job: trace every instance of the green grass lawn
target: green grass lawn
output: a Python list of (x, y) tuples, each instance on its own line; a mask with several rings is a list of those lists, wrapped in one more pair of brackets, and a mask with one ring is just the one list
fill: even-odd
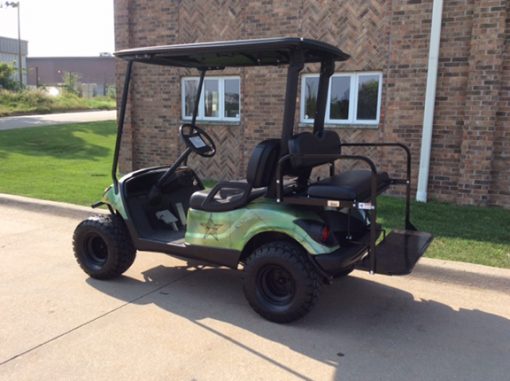
[[(487, 208), (464, 206), (459, 206), (431, 201), (425, 204), (413, 202), (411, 208), (411, 220), (418, 230), (430, 232), (435, 236), (434, 240), (426, 253), (427, 257), (438, 258), (475, 263), (492, 266), (510, 268), (510, 211), (499, 208)], [(404, 204), (403, 200), (392, 197), (379, 197), (379, 216), (378, 220), (386, 228), (403, 228)]]
[[(115, 123), (111, 121), (94, 123), (20, 129), (0, 132), (0, 192), (86, 205), (100, 199), (103, 189), (111, 183), (110, 175), (115, 135)], [(419, 229), (433, 233), (435, 238), (426, 255), (432, 257), (510, 268), (510, 211), (496, 208), (463, 207), (435, 202), (425, 204), (413, 203), (411, 217), (413, 222)], [(403, 199), (382, 196), (379, 200), (379, 221), (387, 228), (403, 228)], [(208, 181), (206, 185), (211, 186), (215, 183)]]
[(104, 188), (111, 183), (111, 167), (116, 127), (113, 121), (9, 130), (0, 132), (0, 192), (58, 201), (87, 205), (100, 199)]

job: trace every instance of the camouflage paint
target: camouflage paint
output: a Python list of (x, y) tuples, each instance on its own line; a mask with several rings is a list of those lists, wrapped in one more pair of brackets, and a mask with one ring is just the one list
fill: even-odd
[[(250, 203), (246, 207), (226, 212), (206, 212), (189, 208), (187, 219), (187, 230), (185, 236), (185, 242), (192, 245), (229, 249), (241, 251), (251, 238), (265, 232), (276, 232), (288, 235), (299, 243), (311, 254), (326, 254), (335, 251), (340, 246), (325, 246), (312, 239), (303, 229), (293, 222), (297, 219), (304, 219), (321, 221), (317, 214), (307, 209), (278, 203), (274, 200), (261, 198)], [(116, 194), (112, 186), (105, 190), (102, 200), (120, 213), (125, 220), (128, 218), (120, 192)], [(120, 179), (119, 186), (124, 181)]]
[(188, 223), (185, 240), (188, 244), (236, 250), (241, 251), (250, 239), (261, 233), (268, 232), (277, 232), (285, 234), (297, 241), (311, 254), (325, 254), (337, 250), (339, 246), (327, 247), (315, 241), (300, 227), (293, 222), (295, 219), (321, 220), (315, 213), (287, 205), (279, 204), (269, 199), (259, 199), (242, 208), (226, 212), (206, 212), (189, 208), (187, 222)]
[(105, 189), (103, 196), (101, 201), (111, 206), (115, 210), (117, 210), (124, 220), (128, 219), (127, 215), (122, 198), (120, 192), (116, 193), (115, 194), (113, 186), (109, 186), (109, 187)]

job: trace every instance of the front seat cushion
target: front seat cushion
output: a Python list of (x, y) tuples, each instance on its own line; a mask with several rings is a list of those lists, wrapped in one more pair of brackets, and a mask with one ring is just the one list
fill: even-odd
[(244, 193), (239, 191), (230, 193), (228, 192), (218, 192), (214, 198), (208, 202), (206, 202), (209, 195), (209, 191), (198, 191), (193, 193), (190, 199), (190, 207), (193, 209), (214, 212), (221, 212), (233, 210), (241, 207), (265, 194), (266, 190), (265, 188), (259, 188), (257, 189), (252, 189), (247, 195)]

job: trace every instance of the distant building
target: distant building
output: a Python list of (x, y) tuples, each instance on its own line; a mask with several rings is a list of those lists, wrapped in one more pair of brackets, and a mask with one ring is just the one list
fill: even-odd
[(113, 56), (102, 53), (100, 56), (94, 57), (29, 57), (27, 60), (29, 72), (28, 81), (28, 86), (61, 86), (64, 81), (63, 76), (66, 71), (77, 75), (81, 84), (81, 89), (83, 96), (88, 97), (107, 95), (109, 88), (115, 86), (115, 60)]
[[(18, 39), (5, 37), (0, 37), (0, 63), (5, 63), (14, 65), (16, 71), (14, 75), (16, 80), (19, 78), (18, 69), (19, 65), (18, 64), (18, 51), (19, 47), (18, 43)], [(27, 68), (26, 64), (28, 49), (28, 42), (24, 40), (21, 40), (21, 54), (22, 60), (23, 82), (25, 84), (27, 83), (26, 68)]]

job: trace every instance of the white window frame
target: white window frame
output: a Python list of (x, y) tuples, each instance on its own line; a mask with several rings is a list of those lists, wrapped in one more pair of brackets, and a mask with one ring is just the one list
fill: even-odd
[[(218, 121), (239, 122), (241, 113), (241, 81), (240, 76), (205, 76), (199, 102), (199, 109), (197, 115), (197, 120), (206, 121)], [(239, 81), (239, 117), (225, 117), (225, 81), (230, 79), (235, 79)], [(218, 103), (219, 101), (218, 117), (205, 116), (205, 106), (204, 102), (205, 92), (205, 80), (218, 80), (218, 92), (219, 96)], [(200, 77), (181, 77), (181, 114), (182, 120), (191, 120), (192, 116), (185, 115), (185, 81), (190, 80), (196, 81), (198, 84)]]
[[(332, 75), (329, 82), (327, 99), (325, 121), (326, 124), (337, 125), (372, 125), (377, 126), (380, 122), (380, 118), (382, 91), (382, 85), (383, 77), (381, 72), (357, 72), (345, 73), (336, 73)], [(365, 119), (357, 119), (359, 84), (359, 76), (378, 75), (379, 84), (378, 89), (377, 112), (375, 120)], [(350, 77), (349, 110), (349, 119), (342, 120), (340, 119), (330, 119), (330, 112), (331, 90), (331, 79), (337, 77)], [(305, 100), (306, 78), (319, 78), (319, 74), (302, 74), (300, 105), (300, 122), (306, 124), (313, 124), (314, 120), (313, 118), (305, 118)]]

